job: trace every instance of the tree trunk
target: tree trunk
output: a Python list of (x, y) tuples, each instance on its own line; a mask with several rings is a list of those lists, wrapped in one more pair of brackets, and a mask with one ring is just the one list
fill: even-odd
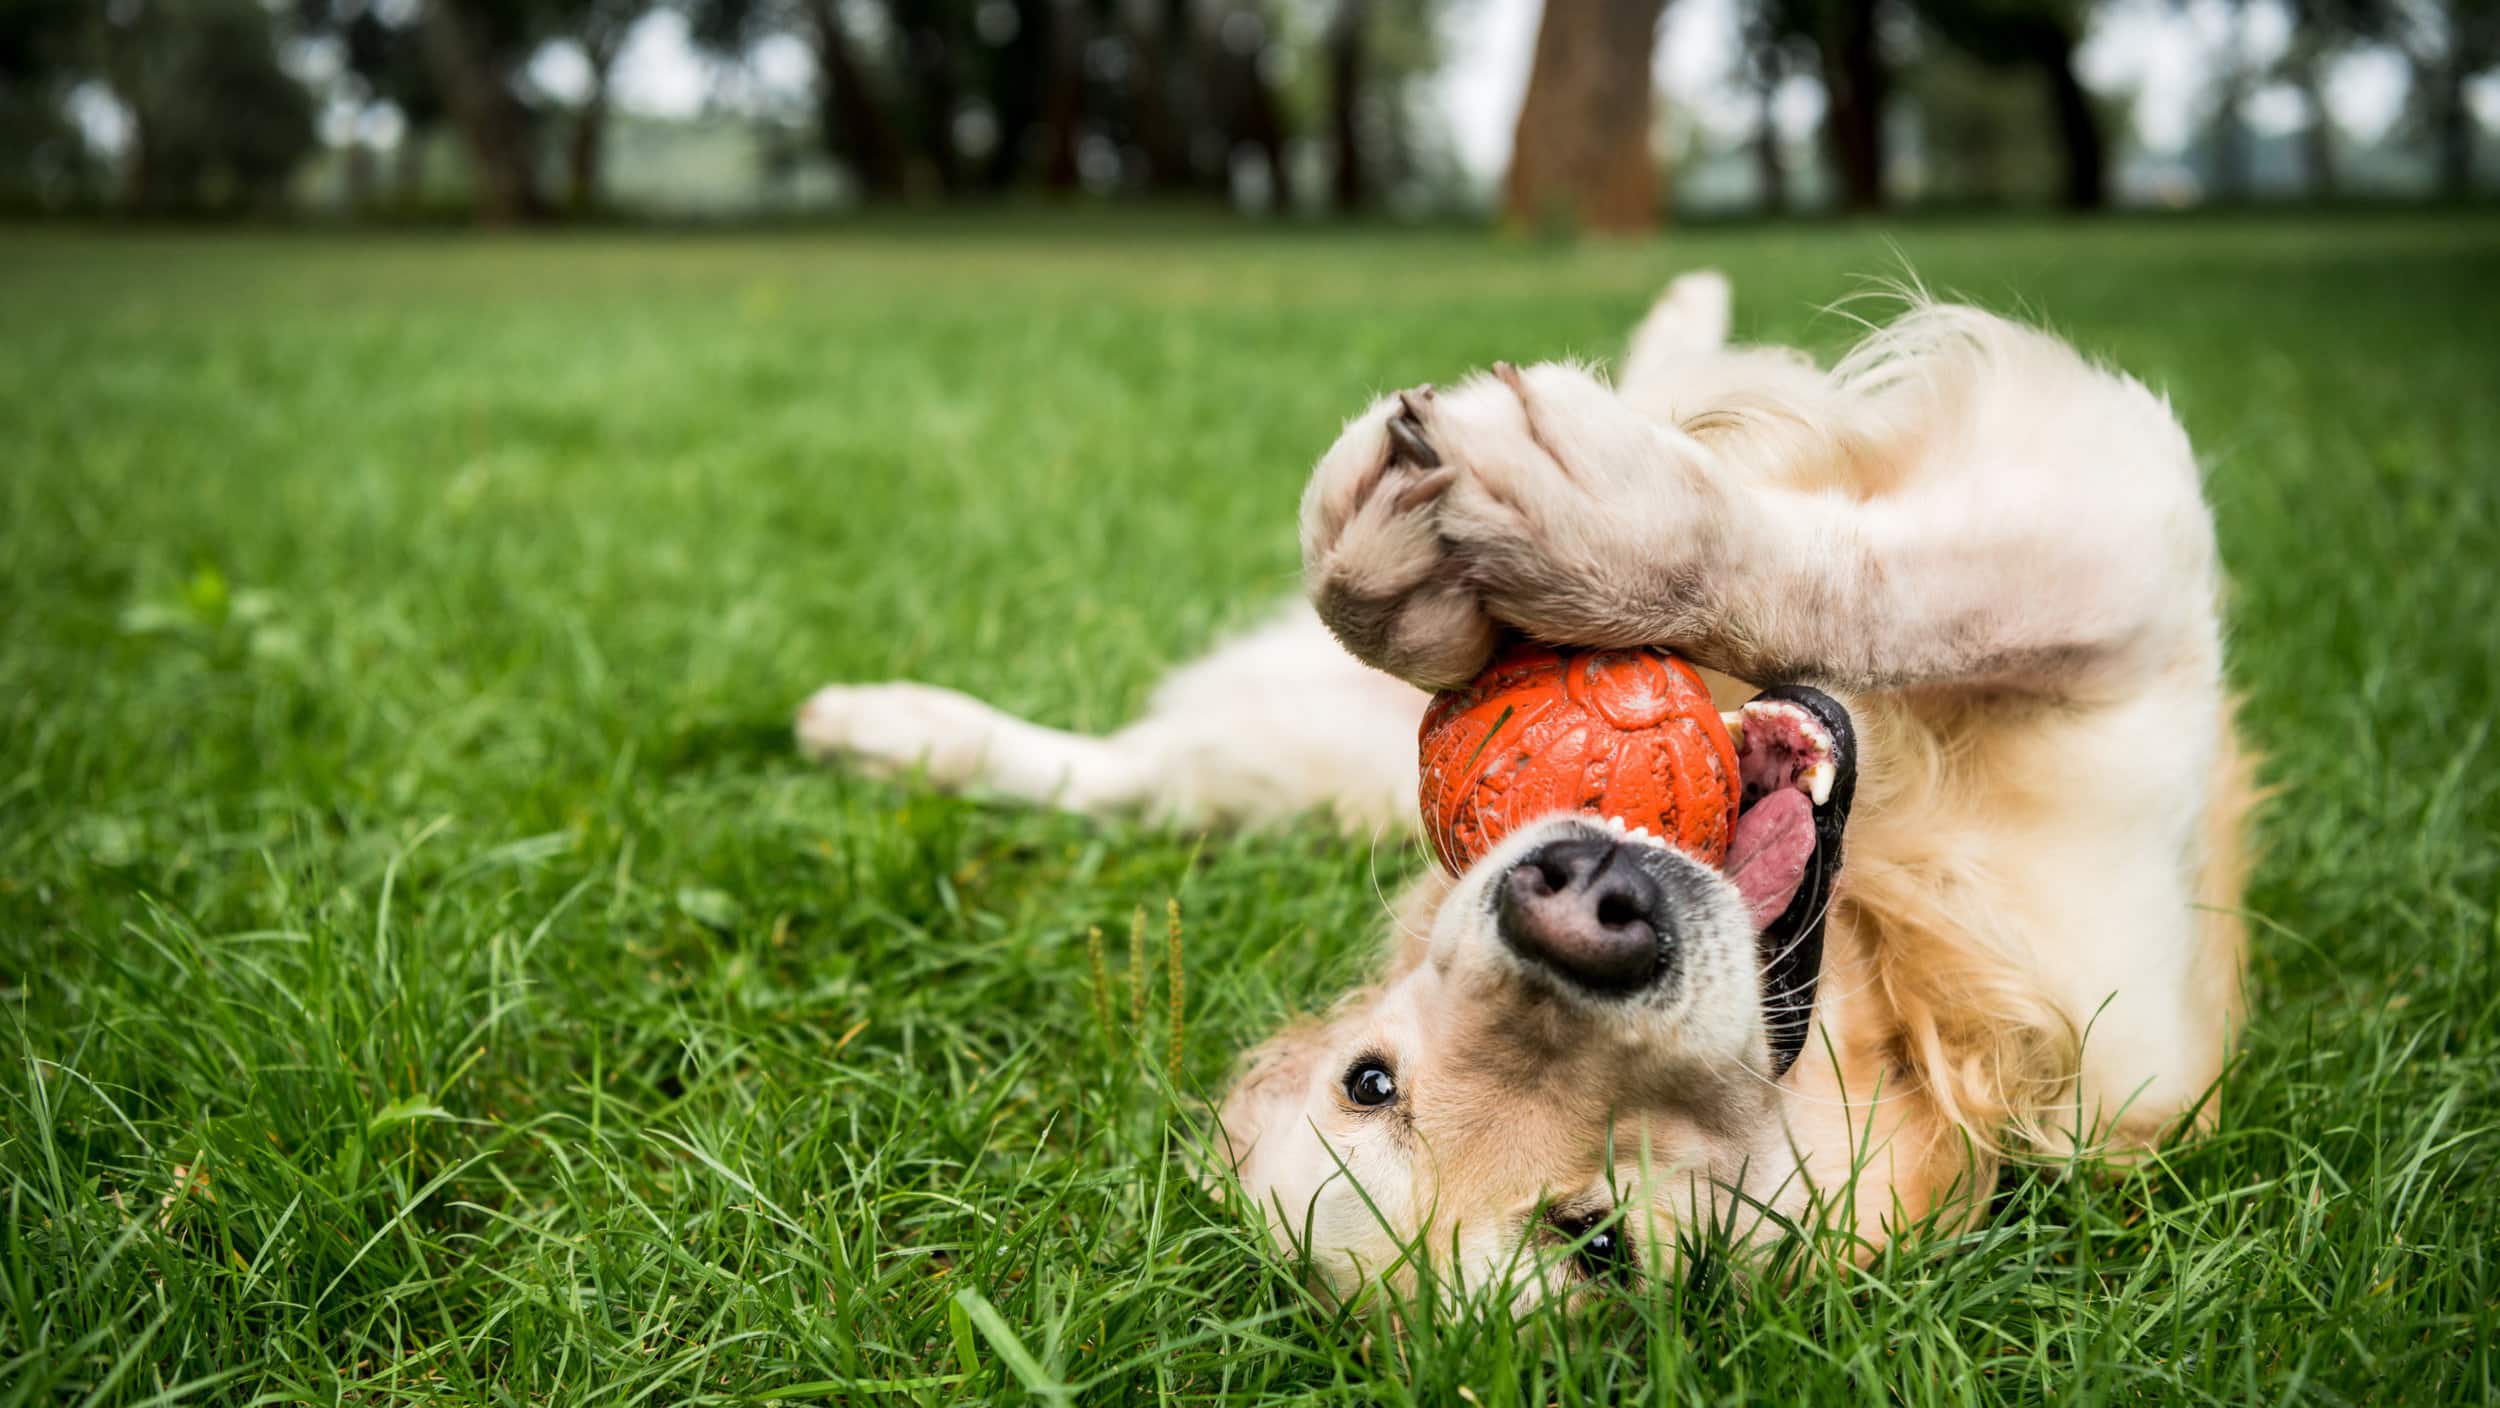
[(936, 6), (910, 6), (917, 14), (906, 35), (905, 52), (919, 118), (919, 153), (926, 165), (918, 185), (925, 188), (933, 176), (937, 191), (952, 196), (964, 185), (964, 174), (955, 143), (953, 124), (958, 98), (955, 45), (946, 17)]
[(1013, 0), (1012, 9), (1017, 21), (1014, 36), (989, 67), (991, 105), (997, 121), (998, 138), (984, 165), (983, 181), (992, 191), (1010, 188), (1027, 168), (1033, 131), (1039, 117), (1052, 29), (1048, 13), (1048, 0)]
[(130, 116), (123, 172), (123, 200), (126, 208), (143, 213), (154, 209), (164, 201), (159, 174), (161, 167), (156, 159), (150, 128), (142, 109), (125, 101), (125, 110)]
[(2218, 202), (2243, 203), (2250, 194), (2251, 184), (2248, 129), (2242, 111), (2248, 92), (2244, 74), (2231, 70), (2220, 79), (2211, 136), (2210, 179), (2212, 197)]
[(819, 65), (818, 116), (827, 153), (850, 168), (865, 196), (874, 199), (897, 196), (904, 191), (904, 167), (899, 146), (865, 79), (833, 0), (809, 0), (808, 7)]
[(2249, 135), (2243, 111), (2249, 93), (2250, 75), (2246, 55), (2246, 0), (2228, 0), (2225, 11), (2228, 49), (2215, 80), (2216, 108), (2210, 135), (2211, 196), (2227, 203), (2245, 201), (2251, 190)]
[(1333, 160), (1332, 197), (1334, 208), (1341, 215), (1352, 215), (1367, 205), (1370, 196), (1361, 152), (1359, 113), (1364, 79), (1366, 30), (1371, 0), (1339, 0), (1325, 38), (1330, 104), (1330, 131)]
[(1235, 156), (1247, 147), (1264, 169), (1272, 209), (1290, 210), (1293, 195), (1285, 158), (1285, 124), (1277, 98), (1260, 61), (1268, 40), (1262, 28), (1255, 43), (1225, 33), (1234, 15), (1259, 16), (1255, 6), (1235, 5), (1218, 19), (1201, 54), (1212, 126), (1225, 143), (1215, 190), (1232, 192)]
[(2472, 193), (2475, 122), (2467, 97), (2465, 64), (2453, 53), (2422, 74), (2427, 93), (2435, 152), (2438, 194), (2447, 199), (2462, 200)]
[(1077, 190), (1080, 180), (1077, 152), (1083, 107), (1083, 52), (1086, 40), (1083, 11), (1079, 0), (1051, 0), (1050, 69), (1043, 102), (1045, 145), (1043, 164), (1045, 188), (1062, 194)]
[(2098, 114), (2074, 67), (2074, 38), (2061, 27), (2053, 28), (2044, 40), (2041, 59), (2049, 87), (2054, 120), (2065, 162), (2064, 204), (2070, 210), (2095, 211), (2106, 207), (2106, 147)]
[(2309, 195), (2314, 199), (2329, 200), (2337, 194), (2341, 184), (2331, 115), (2326, 105), (2320, 56), (2314, 44), (2296, 35), (2290, 70), (2291, 82), (2301, 94), (2309, 115), (2300, 135)]
[(100, 5), (99, 44), (107, 85), (121, 105), (129, 124), (121, 174), (121, 199), (126, 209), (145, 213), (163, 202), (166, 175), (157, 145), (144, 60), (144, 36), (133, 31), (148, 18), (143, 10), (124, 22), (113, 20)]
[(1753, 150), (1761, 196), (1761, 207), (1766, 214), (1779, 215), (1786, 213), (1789, 205), (1785, 165), (1780, 147), (1775, 108), (1778, 84), (1776, 71), (1766, 71), (1757, 81), (1757, 118), (1754, 131)]
[(403, 211), (414, 210), (423, 196), (425, 143), (429, 133), (413, 124), (403, 126), (393, 160), (393, 201)]
[(1547, 0), (1516, 130), (1512, 160), (1505, 184), (1505, 218), (1516, 225), (1537, 225), (1560, 217), (1593, 232), (1632, 233), (1653, 229), (1659, 217), (1661, 175), (1649, 149), (1652, 102), (1650, 63), (1664, 0)]
[(609, 100), (605, 68), (594, 71), (592, 85), (574, 119), (567, 152), (568, 191), (567, 200), (571, 212), (578, 216), (593, 213), (600, 203), (605, 134), (609, 113)]
[(1861, 213), (1885, 207), (1886, 141), (1884, 123), (1890, 78), (1880, 50), (1876, 0), (1843, 0), (1819, 46), (1827, 94), (1826, 137), (1839, 179), (1844, 208)]
[(605, 146), (611, 114), (610, 78), (629, 26), (620, 22), (592, 24), (581, 38), (591, 83), (575, 116), (567, 149), (568, 205), (575, 216), (593, 214), (602, 202)]
[(377, 150), (360, 137), (351, 137), (342, 152), (342, 202), (349, 215), (361, 215), (371, 207), (376, 182)]
[(1279, 104), (1256, 55), (1247, 56), (1239, 60), (1240, 93), (1238, 139), (1254, 147), (1266, 169), (1271, 191), (1271, 208), (1279, 212), (1290, 210), (1293, 195), (1285, 158), (1285, 129)]
[(1164, 193), (1186, 188), (1191, 173), (1186, 130), (1175, 101), (1177, 76), (1189, 47), (1189, 10), (1185, 4), (1158, 3), (1142, 7), (1134, 30), (1138, 67), (1135, 83), (1136, 129), (1146, 162), (1146, 187)]
[(525, 113), (510, 89), (502, 68), (491, 52), (477, 16), (465, 8), (469, 0), (429, 0), (422, 28), (428, 65), (449, 112), (466, 141), (475, 171), (477, 216), (487, 224), (506, 224), (536, 218), (541, 212)]

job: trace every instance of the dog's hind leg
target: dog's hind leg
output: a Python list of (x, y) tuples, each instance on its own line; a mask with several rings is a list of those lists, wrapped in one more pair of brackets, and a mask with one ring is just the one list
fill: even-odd
[(1726, 276), (1714, 270), (1700, 270), (1677, 276), (1663, 291), (1634, 330), (1615, 384), (1622, 391), (1670, 382), (1686, 367), (1719, 353), (1728, 339), (1732, 317), (1732, 287)]
[(1167, 676), (1146, 715), (1115, 733), (1097, 737), (1039, 726), (948, 688), (912, 683), (829, 686), (800, 708), (795, 729), (803, 753), (885, 775), (919, 773), (933, 785), (1095, 815), (1135, 810), (1181, 826), (1270, 821), (1324, 808), (1358, 830), (1410, 824), (1414, 813), (1417, 728), (1424, 704), (1421, 693), (1350, 658), (1304, 606), (1285, 613)]
[(896, 682), (829, 686), (813, 694), (799, 709), (794, 728), (801, 751), (819, 761), (841, 760), (878, 776), (921, 773), (931, 784), (946, 790), (972, 789), (1032, 804), (1096, 814), (1134, 804), (1148, 784), (1147, 759), (1118, 746), (1116, 740), (1053, 729), (1015, 717), (960, 692), (928, 684)]
[(1732, 288), (1724, 274), (1703, 269), (1673, 279), (1632, 333), (1626, 354), (1610, 384), (1618, 398), (1638, 414), (1669, 428), (1707, 433), (1739, 424), (1756, 444), (1753, 454), (1727, 457), (1726, 466), (1733, 474), (1757, 481), (1775, 480), (1827, 449), (1814, 427), (1835, 415), (1832, 390), (1823, 372), (1802, 352), (1787, 347), (1728, 345), (1732, 322)]

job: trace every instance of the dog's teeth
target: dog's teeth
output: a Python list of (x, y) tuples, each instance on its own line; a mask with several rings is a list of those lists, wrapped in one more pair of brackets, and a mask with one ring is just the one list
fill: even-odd
[(1807, 769), (1801, 780), (1813, 804), (1819, 806), (1828, 802), (1836, 780), (1837, 768), (1832, 762), (1826, 760), (1816, 763)]
[(1745, 716), (1741, 711), (1722, 711), (1720, 717), (1731, 738), (1734, 746), (1741, 753), (1745, 747)]

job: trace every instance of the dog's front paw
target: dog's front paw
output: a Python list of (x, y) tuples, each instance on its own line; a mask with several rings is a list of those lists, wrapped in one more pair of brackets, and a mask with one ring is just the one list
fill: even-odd
[(942, 788), (961, 787), (979, 775), (990, 740), (993, 710), (968, 696), (940, 687), (910, 683), (827, 686), (806, 699), (795, 716), (794, 731), (802, 753), (818, 762), (843, 762), (877, 776), (898, 776), (921, 770), (930, 784)]
[(1657, 632), (1689, 624), (1691, 590), (1724, 535), (1715, 530), (1725, 508), (1695, 445), (1637, 414), (1592, 374), (1563, 363), (1520, 369), (1501, 364), (1445, 393), (1423, 388), (1383, 400), (1355, 421), (1323, 460), (1303, 504), (1306, 581), (1320, 614), (1359, 657), (1423, 685), (1461, 683), (1482, 667), (1503, 624), (1561, 644), (1616, 645), (1666, 639)]
[(1436, 395), (1427, 385), (1381, 400), (1350, 424), (1316, 468), (1302, 503), (1301, 522), (1306, 584), (1315, 609), (1350, 652), (1371, 665), (1431, 689), (1470, 679), (1492, 655), (1497, 628), (1438, 534), (1434, 504), (1458, 476), (1424, 436)]

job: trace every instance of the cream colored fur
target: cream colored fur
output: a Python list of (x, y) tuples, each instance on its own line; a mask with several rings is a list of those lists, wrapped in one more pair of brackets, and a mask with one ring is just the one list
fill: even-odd
[[(1223, 1117), (1241, 1183), (1341, 1290), (1387, 1273), (1419, 1242), (1465, 1282), (1520, 1272), (1523, 1295), (1570, 1286), (1539, 1251), (1540, 1208), (1615, 1205), (1651, 1267), (1703, 1216), (1754, 1235), (1758, 1210), (1835, 1218), (1871, 1249), (1912, 1218), (1982, 1207), (1999, 1157), (2020, 1149), (2140, 1149), (2192, 1116), (2205, 1119), (2239, 1009), (2241, 824), (2253, 794), (2223, 687), (2213, 533), (2186, 438), (2160, 398), (2043, 334), (1963, 307), (1917, 305), (1825, 373), (1792, 351), (1726, 348), (1729, 289), (1706, 273), (1677, 280), (1637, 331), (1618, 386), (1573, 365), (1500, 368), (1424, 400), (1439, 470), (1390, 463), (1387, 397), (1353, 420), (1313, 473), (1301, 520), (1312, 612), (1297, 608), (1173, 675), (1144, 719), (1105, 739), (1048, 730), (918, 684), (827, 688), (802, 708), (798, 736), (811, 753), (1085, 811), (1140, 806), (1182, 824), (1269, 819), (1325, 806), (1356, 827), (1404, 824), (1413, 811), (1418, 689), (1470, 677), (1502, 628), (1589, 646), (1667, 643), (1708, 668), (1726, 708), (1770, 681), (1809, 681), (1843, 696), (1858, 722), (1862, 771), (1807, 1054), (1774, 1083), (1743, 981), (1703, 984), (1647, 1018), (1536, 1016), (1490, 954), (1484, 888), (1508, 848), (1458, 880), (1428, 875), (1398, 904), (1383, 980), (1253, 1052)], [(1337, 1087), (1346, 1063), (1369, 1050), (1392, 1056), (1405, 1094), (1394, 1121), (1352, 1109)]]

